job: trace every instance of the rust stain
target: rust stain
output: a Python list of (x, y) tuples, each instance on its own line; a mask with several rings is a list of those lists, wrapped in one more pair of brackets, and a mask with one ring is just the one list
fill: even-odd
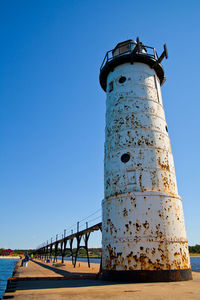
[[(166, 129), (166, 122), (160, 92), (159, 96), (159, 104), (157, 98), (157, 91), (154, 84), (147, 83), (143, 78), (149, 82), (150, 75), (140, 74), (139, 79), (131, 78), (130, 72), (126, 75), (120, 74), (128, 79), (123, 85), (119, 85), (119, 72), (113, 71), (110, 79), (114, 82), (114, 91), (107, 96), (105, 157), (105, 203), (103, 209), (106, 213), (104, 232), (105, 242), (111, 243), (103, 250), (106, 254), (106, 268), (113, 270), (154, 270), (187, 268), (189, 265), (188, 250), (185, 243), (180, 243), (179, 232), (184, 236), (184, 223), (181, 204), (177, 194), (176, 180), (170, 143)], [(126, 163), (121, 162), (121, 156), (125, 153), (130, 153), (131, 159)], [(129, 80), (130, 78), (134, 81), (134, 90)], [(172, 233), (172, 237), (166, 234)]]
[(123, 214), (124, 217), (128, 216), (128, 212), (126, 208), (124, 208), (123, 213)]

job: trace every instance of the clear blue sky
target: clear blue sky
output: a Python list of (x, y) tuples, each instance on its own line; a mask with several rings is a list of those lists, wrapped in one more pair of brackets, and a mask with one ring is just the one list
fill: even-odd
[[(22, 0), (0, 1), (0, 158), (0, 247), (21, 248), (32, 248), (80, 220), (101, 208), (101, 201), (103, 197), (103, 164), (105, 113), (105, 93), (101, 90), (98, 79), (100, 65), (107, 50), (112, 49), (118, 42), (128, 39), (135, 39), (138, 35), (145, 44), (154, 46), (160, 54), (164, 43), (168, 45), (169, 59), (163, 63), (167, 80), (162, 89), (163, 99), (175, 163), (179, 192), (182, 197), (189, 244), (200, 243), (200, 200), (199, 193), (200, 175), (199, 153), (200, 145), (199, 123), (200, 101), (199, 91), (200, 49), (200, 1), (125, 1), (102, 1)], [(100, 235), (96, 235), (90, 242), (90, 246), (101, 246)], [(98, 218), (99, 212), (93, 216)]]

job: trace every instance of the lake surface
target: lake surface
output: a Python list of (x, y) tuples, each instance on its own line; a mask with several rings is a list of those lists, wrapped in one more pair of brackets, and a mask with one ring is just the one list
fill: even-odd
[(17, 259), (0, 259), (0, 299), (2, 298), (6, 288), (8, 278), (12, 276), (16, 262), (19, 260)]
[[(0, 299), (2, 298), (6, 288), (7, 283), (7, 279), (12, 276), (13, 271), (16, 263), (18, 259), (0, 259)], [(193, 271), (200, 272), (200, 257), (191, 257), (191, 267)], [(90, 258), (90, 262), (93, 263), (100, 263), (100, 259), (98, 258)], [(87, 263), (87, 259), (85, 258), (78, 258), (77, 262), (78, 261), (86, 261)], [(71, 258), (70, 257), (66, 257), (65, 260), (71, 260)]]
[(200, 256), (197, 257), (193, 256), (194, 257), (190, 257), (191, 267), (192, 271), (199, 272), (200, 272)]
[[(193, 271), (200, 272), (200, 256), (196, 257), (190, 257), (191, 265), (192, 272)], [(90, 262), (93, 263), (100, 263), (100, 258), (90, 258)], [(82, 261), (87, 262), (87, 258), (79, 258), (76, 260), (81, 262)], [(69, 260), (67, 261), (71, 260), (71, 257), (67, 257), (63, 260)], [(61, 259), (61, 257), (58, 257), (58, 259)]]

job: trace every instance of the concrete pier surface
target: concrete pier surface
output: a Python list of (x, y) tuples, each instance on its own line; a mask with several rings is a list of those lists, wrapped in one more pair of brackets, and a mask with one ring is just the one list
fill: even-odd
[(96, 279), (99, 271), (99, 264), (91, 263), (89, 269), (87, 263), (83, 262), (77, 262), (76, 268), (74, 268), (71, 261), (65, 261), (64, 264), (61, 264), (61, 260), (58, 259), (58, 261), (54, 263), (45, 263), (44, 261), (37, 259), (33, 259), (35, 260), (30, 260), (27, 267), (22, 267), (20, 266), (21, 262), (19, 261), (16, 266), (14, 273), (14, 277), (16, 278), (31, 279), (37, 278), (42, 279), (54, 278), (59, 279), (71, 279), (76, 278), (81, 279), (84, 275), (84, 278), (91, 278)]
[(31, 300), (44, 299), (42, 300), (69, 299), (115, 299), (158, 300), (165, 299), (169, 300), (176, 299), (190, 299), (195, 300), (200, 299), (200, 273), (193, 272), (193, 280), (191, 281), (152, 283), (125, 283), (121, 284), (112, 282), (106, 282), (98, 279), (99, 264), (91, 264), (91, 268), (88, 268), (87, 263), (83, 262), (78, 263), (76, 268), (73, 267), (70, 261), (65, 262), (65, 266), (61, 266), (60, 264), (46, 264), (38, 260), (29, 261), (29, 262), (27, 267), (20, 267), (20, 262), (17, 263), (13, 277), (9, 281), (7, 289), (3, 299)]

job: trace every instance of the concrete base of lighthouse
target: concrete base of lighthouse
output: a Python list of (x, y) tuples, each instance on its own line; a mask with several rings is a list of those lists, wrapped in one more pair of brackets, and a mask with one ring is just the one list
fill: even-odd
[(102, 269), (101, 276), (104, 280), (124, 282), (157, 282), (184, 281), (192, 279), (187, 241), (183, 219), (182, 203), (181, 199), (178, 195), (174, 196), (167, 194), (156, 193), (157, 192), (143, 192), (127, 193), (109, 197), (102, 202), (103, 210), (103, 220), (102, 235), (103, 239), (102, 246)]
[(102, 280), (110, 281), (123, 282), (162, 282), (181, 281), (185, 281), (192, 280), (192, 276), (191, 269), (183, 269), (181, 270), (154, 270), (156, 271), (146, 270), (123, 271), (107, 270), (102, 270), (101, 277)]

